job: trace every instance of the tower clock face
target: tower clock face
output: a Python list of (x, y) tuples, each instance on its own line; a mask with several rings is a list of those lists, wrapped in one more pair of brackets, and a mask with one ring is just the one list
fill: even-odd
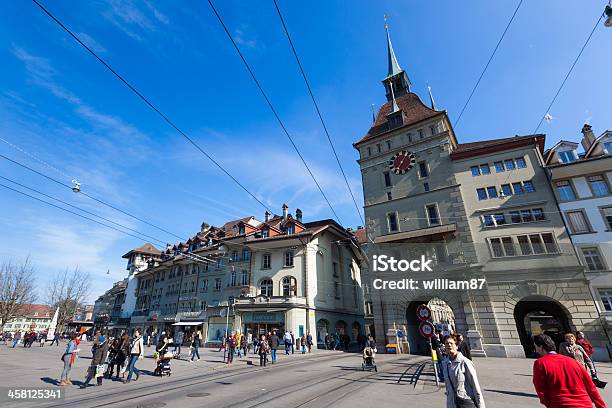
[(393, 171), (396, 174), (403, 174), (405, 173), (414, 167), (416, 159), (415, 155), (413, 153), (406, 151), (402, 151), (397, 153), (390, 159), (389, 164), (389, 169)]

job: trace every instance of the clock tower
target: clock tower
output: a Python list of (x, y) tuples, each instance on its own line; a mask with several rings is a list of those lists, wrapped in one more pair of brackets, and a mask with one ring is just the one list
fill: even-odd
[[(385, 24), (387, 52), (387, 75), (382, 81), (387, 101), (380, 107), (372, 127), (354, 146), (360, 153), (359, 163), (363, 182), (369, 260), (375, 255), (387, 255), (396, 259), (415, 260), (423, 256), (434, 261), (434, 272), (382, 272), (368, 271), (371, 288), (375, 279), (395, 280), (403, 278), (423, 279), (448, 278), (466, 274), (475, 256), (473, 245), (465, 220), (466, 214), (458, 184), (453, 173), (450, 154), (458, 144), (446, 112), (424, 104), (418, 95), (412, 91), (409, 76), (401, 67), (394, 51), (388, 26)], [(457, 328), (473, 337), (472, 347), (476, 354), (483, 353), (470, 294), (458, 291), (453, 293), (435, 290), (399, 291), (373, 289), (371, 293), (377, 342), (383, 347), (385, 343), (399, 341), (403, 350), (415, 353), (425, 353), (429, 348), (419, 332), (415, 310), (420, 304), (432, 301), (437, 309), (436, 316), (446, 316), (440, 323)], [(407, 335), (398, 338), (390, 333), (399, 329)]]

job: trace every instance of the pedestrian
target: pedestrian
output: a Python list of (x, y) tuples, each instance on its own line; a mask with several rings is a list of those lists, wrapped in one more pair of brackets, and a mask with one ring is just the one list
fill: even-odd
[(277, 350), (280, 344), (280, 340), (275, 331), (273, 334), (269, 336), (267, 341), (269, 345), (271, 357), (271, 361), (273, 365), (276, 361), (276, 358)]
[(306, 349), (307, 339), (305, 334), (299, 339), (300, 342), (302, 355), (306, 353)]
[(110, 344), (108, 352), (108, 356), (109, 362), (108, 367), (106, 373), (106, 377), (111, 380), (114, 368), (117, 363), (117, 359), (121, 344), (121, 340), (119, 337), (115, 337)]
[(184, 332), (180, 330), (176, 332), (174, 339), (174, 347), (173, 351), (175, 355), (175, 358), (180, 359), (181, 349), (183, 343), (184, 337)]
[(325, 348), (328, 350), (332, 349), (331, 348), (331, 339), (329, 334), (327, 333), (326, 333), (324, 338)]
[(81, 342), (86, 342), (87, 340), (87, 333), (85, 332), (83, 332), (81, 336)]
[[(256, 335), (254, 338), (253, 336), (253, 348), (254, 354), (259, 354), (259, 340)], [(265, 338), (265, 335), (262, 335), (263, 338)]]
[(293, 335), (286, 331), (283, 338), (284, 343), (285, 347), (285, 354), (288, 356), (292, 346), (292, 341)]
[(71, 384), (71, 382), (69, 379), (69, 375), (72, 365), (77, 357), (78, 356), (80, 339), (79, 341), (79, 335), (75, 335), (73, 339), (68, 344), (66, 349), (61, 358), (64, 364), (64, 367), (61, 376), (60, 381), (58, 385), (63, 386)]
[(144, 358), (144, 348), (143, 339), (140, 333), (140, 329), (136, 329), (132, 340), (130, 344), (130, 351), (128, 367), (128, 375), (127, 379), (124, 383), (129, 383), (134, 373), (136, 374), (136, 380), (138, 380), (140, 376), (139, 370), (137, 369), (135, 365), (138, 360)]
[(251, 332), (249, 331), (247, 334), (246, 338), (246, 342), (245, 357), (250, 350), (250, 349), (253, 343), (253, 336)]
[(126, 332), (124, 331), (121, 337), (119, 351), (117, 355), (117, 362), (116, 360), (117, 368), (117, 372), (116, 379), (119, 379), (120, 374), (123, 379), (129, 361), (130, 349), (130, 339)]
[(573, 358), (589, 372), (591, 376), (595, 378), (596, 374), (591, 360), (587, 353), (580, 345), (576, 343), (576, 336), (572, 333), (566, 333), (564, 337), (565, 341), (560, 344), (559, 349), (560, 354)]
[(533, 371), (533, 383), (541, 404), (548, 408), (581, 407), (592, 407), (594, 403), (596, 408), (605, 408), (606, 406), (589, 375), (582, 365), (572, 358), (557, 353), (555, 344), (551, 337), (541, 334), (533, 338), (536, 351), (541, 357), (534, 362)]
[(594, 349), (590, 342), (587, 340), (583, 332), (577, 330), (576, 335), (576, 343), (582, 347), (591, 360), (593, 365), (594, 370), (597, 371), (596, 366), (595, 368), (594, 353)]
[(241, 350), (243, 346), (242, 341), (243, 343), (243, 337), (241, 333), (239, 331), (236, 335), (236, 350), (238, 358), (241, 358), (242, 356), (242, 352)]
[(296, 345), (295, 338), (295, 337), (292, 331), (290, 331), (291, 341), (291, 354), (294, 354), (295, 348), (295, 343)]
[(39, 334), (39, 347), (44, 347), (44, 345), (46, 341), (47, 337), (47, 333), (45, 332), (43, 332)]
[(270, 351), (270, 347), (264, 335), (261, 336), (261, 340), (259, 343), (259, 350), (258, 350), (260, 358), (260, 366), (266, 367), (267, 361), (267, 355)]
[(446, 338), (445, 345), (448, 354), (448, 358), (443, 361), (447, 400), (446, 408), (485, 408), (485, 404), (478, 380), (476, 371), (472, 362), (464, 356), (458, 349), (459, 340), (457, 335), (453, 335)]
[(470, 347), (468, 343), (462, 335), (458, 333), (457, 336), (460, 342), (458, 349), (464, 356), (470, 360), (472, 360), (471, 351)]
[(311, 350), (313, 346), (313, 338), (310, 332), (307, 332), (307, 343), (308, 353), (311, 353)]
[(20, 342), (21, 338), (21, 331), (17, 331), (14, 336), (13, 339), (13, 341), (12, 348), (16, 348), (17, 344)]
[(101, 387), (104, 373), (104, 363), (106, 360), (108, 353), (108, 342), (106, 337), (103, 333), (97, 332), (100, 333), (95, 339), (91, 364), (90, 363), (85, 381), (79, 388), (86, 388), (92, 379), (96, 378), (97, 385)]
[(191, 362), (200, 360), (199, 349), (200, 346), (201, 348), (201, 332), (197, 331), (193, 338), (191, 346), (192, 348), (191, 358), (190, 360)]
[(55, 330), (53, 337), (54, 336), (52, 341), (51, 343), (51, 347), (55, 342), (56, 346), (59, 346), (59, 333), (56, 331)]
[(437, 366), (439, 381), (444, 382), (444, 374), (442, 368), (443, 355), (442, 350), (442, 344), (440, 340), (440, 334), (437, 330), (431, 337), (431, 346), (434, 353), (436, 353), (437, 360), (439, 363)]
[(227, 352), (227, 358), (226, 363), (230, 365), (233, 361), (233, 359), (236, 347), (236, 339), (234, 333), (231, 333), (226, 342)]

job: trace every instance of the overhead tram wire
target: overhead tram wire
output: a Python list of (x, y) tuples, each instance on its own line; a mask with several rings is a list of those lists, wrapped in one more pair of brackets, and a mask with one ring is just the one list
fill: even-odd
[(307, 171), (313, 180), (327, 204), (338, 221), (342, 225), (341, 220), (328, 199), (323, 190), (304, 158), (287, 129), (256, 76), (253, 70), (249, 65), (222, 18), (214, 6), (211, 0), (207, 0), (210, 6), (230, 41), (235, 49), (257, 87), (277, 121), (304, 165)]
[(125, 229), (162, 244), (165, 245), (165, 242), (154, 237), (141, 232), (124, 225), (116, 222), (87, 210), (75, 205), (69, 203), (56, 197), (50, 195), (38, 190), (27, 186), (9, 178), (0, 175), (0, 178), (30, 191), (38, 194), (50, 199), (71, 207), (84, 213), (88, 214)]
[(603, 12), (599, 17), (577, 56), (573, 62), (570, 68), (547, 108), (543, 115), (542, 115), (538, 124), (536, 128), (532, 134), (536, 134), (543, 122), (545, 117), (550, 111), (550, 110), (564, 86), (588, 44), (595, 31), (603, 18), (605, 14)]
[(344, 170), (342, 166), (335, 148), (317, 102), (300, 60), (290, 35), (279, 7), (277, 1), (273, 0), (277, 12), (291, 49), (307, 88), (309, 94), (313, 103), (331, 148), (339, 167), (355, 207), (362, 223), (365, 224), (365, 222), (351, 188)]
[(141, 237), (112, 226), (70, 210), (39, 198), (29, 194), (13, 188), (4, 184), (0, 183), (0, 186), (12, 191), (48, 205), (66, 212), (77, 216), (116, 231), (138, 239), (145, 242), (149, 242), (147, 240)]
[(243, 190), (257, 202), (268, 211), (272, 212), (268, 206), (264, 203), (253, 193), (249, 190), (205, 150), (182, 130), (165, 114), (112, 67), (94, 51), (84, 43), (65, 25), (48, 10), (37, 0), (32, 0), (41, 10), (55, 22), (68, 34), (93, 56), (140, 99), (156, 113), (171, 127), (175, 130), (192, 145), (199, 151)]
[[(92, 200), (130, 217), (159, 230), (175, 237), (182, 241), (185, 241), (185, 239), (165, 229), (145, 220), (138, 217), (113, 205), (108, 203), (89, 194), (85, 192), (81, 189), (79, 193)], [(52, 177), (4, 155), (0, 153), (0, 157), (43, 177), (57, 184), (72, 190), (73, 186), (64, 183)]]
[(500, 45), (522, 4), (524, 0), (520, 0), (503, 32), (494, 49), (485, 66), (473, 88), (460, 113), (454, 124), (455, 129), (456, 128), (462, 116), (473, 96), (475, 92), (486, 72)]

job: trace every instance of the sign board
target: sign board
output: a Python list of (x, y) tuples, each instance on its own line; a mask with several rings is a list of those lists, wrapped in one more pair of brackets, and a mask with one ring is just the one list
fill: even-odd
[(417, 311), (417, 315), (418, 319), (422, 321), (426, 321), (430, 319), (431, 317), (431, 311), (428, 306), (427, 306), (423, 304), (418, 306)]
[(434, 333), (434, 326), (429, 322), (424, 321), (420, 323), (419, 327), (419, 331), (422, 336), (426, 338), (430, 338)]

